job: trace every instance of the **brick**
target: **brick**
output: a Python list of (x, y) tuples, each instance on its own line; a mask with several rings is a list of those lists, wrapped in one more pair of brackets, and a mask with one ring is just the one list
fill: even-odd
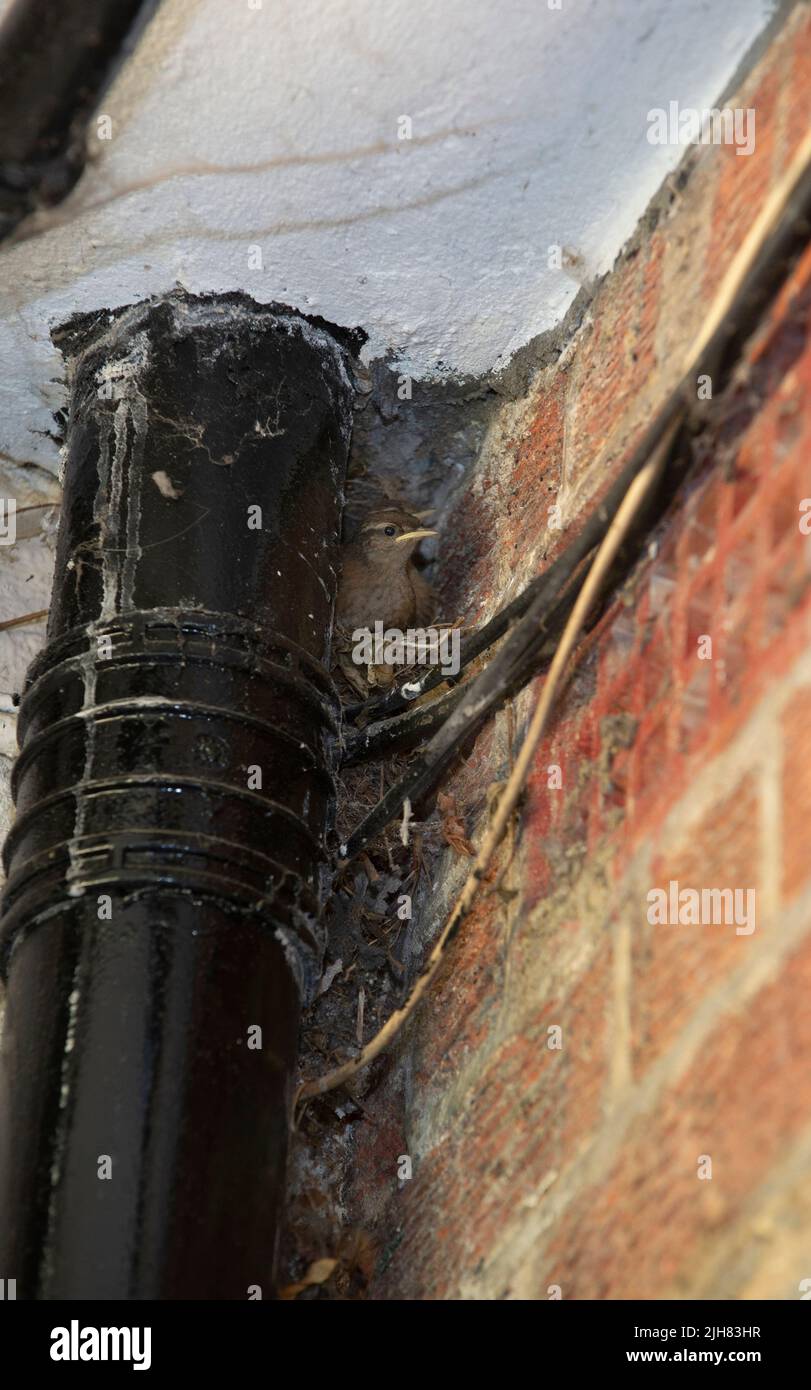
[(566, 373), (556, 372), (543, 380), (533, 400), (529, 423), (524, 434), (513, 444), (514, 460), (506, 494), (504, 510), (504, 528), (505, 544), (510, 553), (517, 551), (519, 556), (527, 545), (536, 543), (547, 531), (549, 524), (549, 510), (555, 502), (561, 484), (566, 393), (568, 378)]
[(696, 660), (687, 676), (682, 693), (679, 712), (679, 748), (682, 753), (695, 752), (709, 736), (709, 712), (712, 693), (712, 671), (710, 662)]
[(450, 954), (422, 1005), (414, 1050), (417, 1082), (427, 1095), (457, 1073), (467, 1053), (485, 1042), (500, 995), (504, 961), (505, 934), (500, 899), (490, 895), (481, 895), (464, 922)]
[(631, 356), (635, 369), (632, 378), (632, 389), (639, 389), (657, 368), (656, 334), (660, 313), (665, 253), (669, 237), (663, 228), (656, 228), (643, 251), (643, 264), (641, 276), (640, 301), (636, 338), (631, 350)]
[[(695, 1256), (705, 1238), (716, 1234), (740, 1214), (745, 1201), (806, 1122), (811, 1106), (811, 1073), (806, 1065), (811, 1041), (811, 1014), (806, 1003), (811, 982), (811, 944), (807, 941), (785, 965), (777, 980), (759, 993), (751, 1004), (723, 1018), (683, 1077), (659, 1097), (652, 1112), (640, 1116), (623, 1142), (621, 1153), (604, 1180), (584, 1191), (559, 1225), (543, 1263), (538, 1287), (560, 1282), (564, 1297), (572, 1299), (623, 1299), (652, 1297), (680, 1277), (684, 1296), (689, 1297)], [(697, 1159), (705, 1153), (712, 1158), (712, 1181), (697, 1179)]]
[(808, 94), (811, 89), (811, 15), (806, 14), (798, 7), (798, 24), (795, 31), (786, 36), (784, 42), (790, 51), (789, 82), (783, 98), (784, 122), (784, 139), (783, 164), (786, 168), (808, 130)]
[(752, 696), (753, 675), (757, 670), (759, 625), (753, 622), (753, 612), (748, 611), (745, 605), (738, 605), (738, 616), (724, 634), (721, 682), (725, 699), (733, 705), (739, 705), (746, 695)]
[[(714, 631), (718, 625), (719, 607), (716, 597), (716, 588), (713, 574), (700, 577), (691, 587), (686, 610), (687, 624), (683, 652), (684, 663), (692, 672), (695, 663), (708, 663), (707, 658), (699, 657), (699, 640), (704, 637), (715, 637)], [(715, 640), (713, 640), (713, 656), (715, 653)]]
[(811, 856), (809, 852), (809, 826), (811, 822), (811, 686), (806, 686), (795, 693), (784, 710), (781, 723), (784, 746), (782, 770), (782, 816), (783, 842), (782, 893), (788, 902), (804, 888), (811, 877)]
[(743, 518), (743, 525), (738, 526), (724, 557), (723, 575), (724, 581), (724, 608), (746, 605), (757, 573), (757, 564), (760, 547), (760, 538), (765, 529), (760, 514)]
[(755, 148), (751, 155), (738, 156), (734, 145), (720, 145), (708, 151), (708, 157), (717, 160), (716, 193), (712, 217), (712, 230), (704, 281), (705, 292), (709, 297), (716, 292), (734, 255), (750, 228), (754, 209), (760, 208), (771, 185), (773, 175), (777, 129), (777, 105), (780, 88), (780, 74), (777, 64), (767, 68), (755, 89), (738, 95), (735, 102), (755, 110)]
[[(595, 468), (622, 423), (624, 408), (635, 399), (634, 386), (638, 379), (637, 365), (633, 357), (638, 296), (641, 282), (642, 267), (638, 254), (618, 265), (592, 308), (593, 326), (578, 354), (575, 376), (577, 394), (576, 407), (569, 418), (571, 440), (567, 440), (566, 468), (567, 482), (577, 485), (590, 467)], [(605, 464), (604, 459), (599, 465), (601, 477)]]
[(669, 755), (667, 714), (663, 709), (645, 732), (640, 734), (634, 748), (633, 779), (634, 794), (638, 811), (649, 812), (653, 804), (670, 794), (671, 789), (663, 772), (667, 765)]
[(652, 865), (651, 882), (626, 906), (631, 920), (633, 973), (632, 1008), (633, 1055), (635, 1074), (645, 1070), (673, 1041), (707, 991), (738, 963), (764, 925), (760, 920), (753, 936), (737, 935), (733, 925), (653, 925), (647, 921), (647, 890), (655, 888), (667, 889), (672, 880), (684, 888), (754, 888), (759, 898), (763, 886), (759, 863), (760, 807), (755, 779), (748, 774), (710, 809), (673, 852), (657, 855)]
[(480, 491), (466, 490), (455, 504), (443, 530), (442, 574), (439, 589), (440, 612), (451, 621), (469, 611), (475, 600), (473, 623), (478, 622), (480, 599), (488, 599), (497, 576), (495, 570), (497, 548), (494, 544), (494, 535), (498, 534), (498, 504), (494, 481), (485, 479)]
[[(418, 1183), (408, 1184), (406, 1238), (396, 1252), (376, 1297), (451, 1297), (457, 1280), (469, 1276), (486, 1255), (506, 1221), (515, 1220), (552, 1169), (564, 1164), (580, 1149), (600, 1119), (608, 1040), (605, 1009), (609, 991), (610, 953), (606, 945), (599, 950), (588, 973), (566, 998), (533, 1003), (532, 1011), (512, 1020), (514, 1031), (492, 1057), (469, 1096), (461, 1119), (420, 1166)], [(549, 1025), (559, 1025), (563, 1031), (563, 1050), (548, 1049)]]
[(765, 584), (763, 606), (762, 641), (764, 648), (774, 644), (785, 637), (789, 618), (807, 605), (811, 591), (811, 546), (808, 538), (798, 534), (789, 537), (772, 558)]
[(704, 561), (713, 557), (718, 538), (719, 514), (719, 500), (724, 484), (717, 475), (711, 477), (701, 486), (688, 505), (680, 530), (681, 537), (680, 556), (682, 567), (691, 575)]
[(663, 697), (667, 695), (672, 685), (672, 658), (668, 625), (664, 622), (653, 625), (641, 650), (640, 659), (644, 705), (647, 709)]

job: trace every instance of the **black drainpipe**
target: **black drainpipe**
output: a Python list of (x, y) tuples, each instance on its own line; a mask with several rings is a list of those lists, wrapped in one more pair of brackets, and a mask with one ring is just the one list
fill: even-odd
[(318, 976), (322, 945), (317, 916), (334, 808), (333, 764), (338, 710), (328, 668), (342, 494), (351, 425), (353, 336), (282, 309), (260, 307), (238, 295), (200, 299), (177, 296), (74, 320), (58, 338), (69, 361), (71, 392), (65, 482), (47, 646), (29, 671), (19, 710), (20, 755), (13, 776), (18, 817), (5, 846), (6, 886), (0, 935), (7, 1010), (0, 1075), (0, 1277), (17, 1280), (18, 1299), (271, 1298), (300, 1010)]

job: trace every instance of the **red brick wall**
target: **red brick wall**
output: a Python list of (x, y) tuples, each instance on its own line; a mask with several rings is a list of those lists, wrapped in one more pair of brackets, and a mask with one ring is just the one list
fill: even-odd
[[(565, 1298), (799, 1296), (798, 1281), (811, 1275), (811, 1197), (803, 1190), (811, 1149), (811, 539), (800, 532), (800, 503), (811, 491), (811, 253), (807, 252), (750, 343), (734, 382), (714, 400), (703, 446), (707, 464), (656, 534), (656, 546), (579, 649), (576, 671), (538, 756), (502, 889), (484, 894), (418, 1015), (397, 1043), (384, 1078), (365, 1098), (346, 1203), (349, 1220), (369, 1233), (379, 1251), (371, 1298), (547, 1298), (555, 1285)], [(601, 287), (584, 324), (557, 366), (540, 374), (523, 404), (506, 406), (448, 520), (444, 602), (480, 622), (566, 542), (679, 376), (685, 350), (733, 253), (806, 130), (811, 86), (811, 20), (804, 4), (790, 18), (731, 104), (756, 108), (757, 142), (751, 158), (713, 146), (691, 152), (685, 186), (674, 187)], [(671, 880), (696, 888), (755, 888), (756, 930), (741, 936), (731, 926), (649, 925), (647, 893)], [(487, 785), (508, 772), (511, 723), (522, 732), (538, 686), (499, 717), (449, 784), (475, 841), (482, 830)], [(460, 885), (468, 864), (448, 850), (443, 901)], [(398, 1181), (398, 1157), (411, 1156), (414, 1177)], [(548, 510), (557, 500), (566, 530), (550, 528)], [(547, 768), (561, 767), (563, 788), (550, 789)], [(697, 656), (701, 635), (712, 637), (712, 659)], [(697, 1176), (702, 1155), (712, 1159), (712, 1179)], [(554, 1026), (563, 1030), (560, 1050), (547, 1046)]]

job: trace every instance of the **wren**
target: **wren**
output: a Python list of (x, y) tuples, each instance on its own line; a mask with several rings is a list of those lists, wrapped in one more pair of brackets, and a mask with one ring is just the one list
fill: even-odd
[[(341, 572), (336, 607), (336, 621), (348, 636), (358, 628), (373, 630), (376, 623), (381, 621), (385, 628), (407, 629), (424, 627), (433, 617), (434, 601), (432, 589), (414, 564), (413, 555), (421, 539), (436, 534), (435, 530), (422, 526), (419, 518), (395, 506), (373, 511), (365, 518), (355, 539), (343, 547)], [(361, 688), (361, 674), (349, 661), (340, 660), (341, 669), (357, 690)], [(368, 671), (373, 684), (389, 684), (391, 676), (390, 669), (376, 667)]]

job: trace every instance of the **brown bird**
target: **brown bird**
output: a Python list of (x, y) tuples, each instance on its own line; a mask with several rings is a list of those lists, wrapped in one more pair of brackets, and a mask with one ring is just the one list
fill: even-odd
[[(341, 573), (336, 608), (336, 620), (349, 636), (356, 629), (374, 630), (376, 622), (403, 631), (429, 623), (433, 613), (434, 601), (432, 589), (414, 564), (413, 555), (421, 539), (436, 534), (435, 530), (422, 526), (420, 518), (394, 505), (372, 511), (361, 524), (357, 537), (343, 548)], [(349, 662), (340, 660), (341, 667), (356, 689), (360, 689), (360, 671)], [(373, 684), (390, 683), (392, 669), (376, 667), (370, 674)]]

